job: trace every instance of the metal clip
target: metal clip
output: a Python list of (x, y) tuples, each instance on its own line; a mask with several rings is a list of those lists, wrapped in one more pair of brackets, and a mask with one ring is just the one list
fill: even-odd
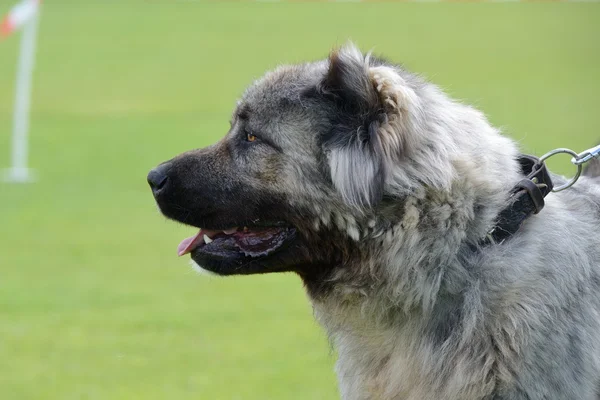
[(576, 156), (571, 159), (571, 162), (575, 165), (580, 165), (585, 163), (589, 161), (593, 158), (599, 158), (600, 156), (600, 145), (597, 146), (589, 149), (582, 152)]

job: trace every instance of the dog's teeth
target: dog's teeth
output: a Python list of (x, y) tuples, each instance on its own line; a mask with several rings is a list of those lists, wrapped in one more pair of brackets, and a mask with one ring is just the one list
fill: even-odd
[(248, 227), (244, 227), (243, 230), (243, 232), (248, 232), (249, 230), (249, 228)]
[(207, 235), (205, 233), (203, 237), (205, 244), (208, 244), (212, 242), (213, 240)]
[(223, 230), (223, 234), (224, 233), (228, 235), (230, 235), (236, 232), (237, 232), (238, 227), (234, 227), (226, 230)]

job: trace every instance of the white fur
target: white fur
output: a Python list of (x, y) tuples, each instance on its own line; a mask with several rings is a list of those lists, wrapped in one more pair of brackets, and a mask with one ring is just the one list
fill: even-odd
[(190, 266), (197, 272), (201, 275), (210, 276), (218, 276), (218, 275), (210, 271), (205, 269), (195, 262), (194, 260), (190, 259)]

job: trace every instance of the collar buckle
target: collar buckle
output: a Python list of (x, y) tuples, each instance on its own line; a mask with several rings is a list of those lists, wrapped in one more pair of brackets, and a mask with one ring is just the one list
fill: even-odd
[(543, 161), (533, 156), (525, 155), (521, 155), (518, 160), (521, 167), (521, 172), (525, 177), (516, 184), (511, 191), (511, 195), (509, 199), (509, 203), (498, 215), (496, 223), (486, 235), (479, 243), (480, 246), (501, 244), (517, 232), (520, 228), (524, 221), (532, 215), (537, 214), (542, 210), (545, 204), (544, 197), (553, 190), (553, 184), (549, 173)]

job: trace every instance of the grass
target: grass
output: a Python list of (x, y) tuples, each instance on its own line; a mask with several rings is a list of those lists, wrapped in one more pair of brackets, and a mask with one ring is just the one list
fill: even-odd
[[(247, 83), (277, 64), (323, 57), (331, 47), (350, 38), (366, 49), (372, 48), (437, 82), (454, 96), (478, 106), (526, 151), (540, 154), (559, 145), (581, 150), (593, 144), (600, 135), (600, 81), (596, 72), (600, 59), (600, 6), (591, 4), (297, 4), (142, 1), (45, 1), (41, 26), (32, 117), (32, 165), (39, 173), (39, 182), (28, 185), (0, 184), (0, 398), (11, 399), (335, 399), (337, 394), (333, 369), (334, 358), (325, 336), (313, 319), (299, 279), (292, 275), (213, 279), (199, 277), (175, 254), (176, 244), (191, 231), (159, 217), (144, 178), (149, 168), (181, 151), (210, 144), (226, 132), (230, 111)], [(18, 40), (15, 36), (0, 44), (0, 164), (7, 167), (14, 73)], [(13, 1), (0, 0), (0, 12), (6, 11)], [(568, 174), (567, 164), (554, 167)]]

